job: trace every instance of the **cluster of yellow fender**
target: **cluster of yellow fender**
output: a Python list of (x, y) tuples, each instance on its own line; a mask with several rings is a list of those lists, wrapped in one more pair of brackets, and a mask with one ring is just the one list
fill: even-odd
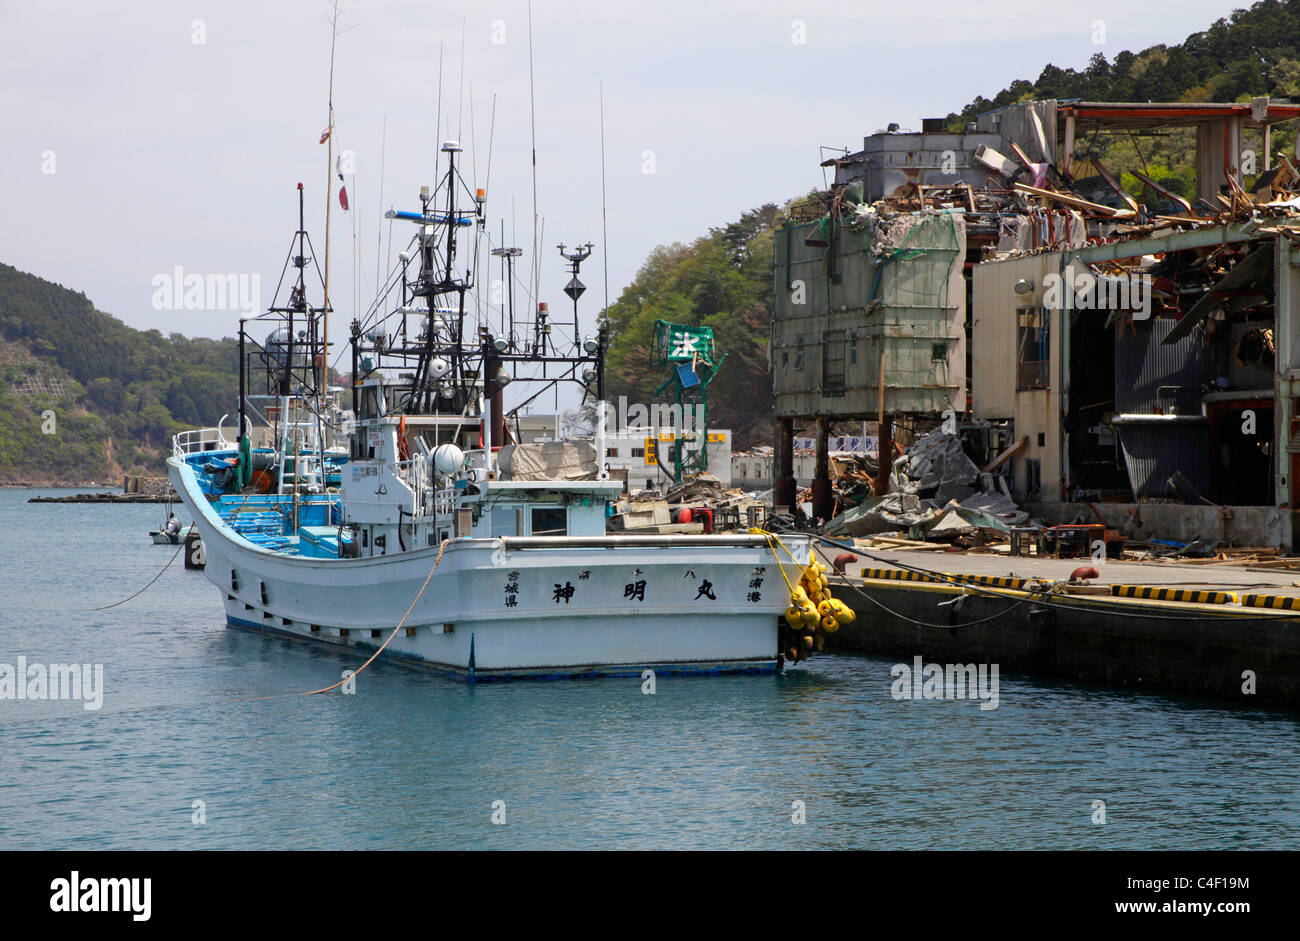
[(790, 642), (785, 651), (788, 660), (795, 662), (806, 660), (811, 651), (823, 649), (825, 635), (836, 632), (840, 626), (851, 623), (855, 618), (854, 612), (842, 601), (832, 596), (826, 574), (826, 566), (814, 561), (803, 569), (799, 584), (793, 588), (790, 605), (784, 616), (789, 629)]

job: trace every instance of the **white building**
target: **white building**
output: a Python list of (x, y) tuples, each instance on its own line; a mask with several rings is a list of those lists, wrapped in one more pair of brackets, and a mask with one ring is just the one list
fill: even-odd
[[(620, 471), (626, 471), (627, 492), (649, 489), (665, 490), (672, 485), (671, 474), (665, 473), (660, 463), (671, 472), (674, 465), (675, 430), (669, 426), (656, 427), (635, 426), (606, 431), (606, 463), (615, 477), (622, 478)], [(733, 482), (732, 433), (726, 429), (714, 429), (707, 432), (708, 473), (718, 478), (724, 487), (743, 486)], [(518, 435), (522, 443), (563, 439), (565, 435), (557, 416), (549, 414), (529, 414), (510, 418), (511, 436)], [(697, 432), (685, 431), (687, 452), (698, 450)], [(574, 436), (585, 441), (593, 441), (592, 435)], [(759, 489), (754, 485), (745, 484), (746, 489)]]
[[(731, 473), (733, 485), (747, 491), (771, 489), (772, 485), (773, 459), (773, 448), (769, 446), (760, 446), (750, 450), (733, 453), (731, 461)], [(796, 475), (798, 475), (798, 460), (796, 456)]]
[[(606, 462), (611, 471), (626, 470), (628, 492), (650, 489), (664, 490), (672, 485), (672, 478), (664, 469), (671, 471), (674, 466), (675, 432), (670, 428), (632, 427), (606, 433)], [(731, 442), (732, 432), (725, 429), (715, 429), (707, 431), (707, 441), (703, 442), (697, 432), (684, 432), (687, 453), (697, 451), (702, 444), (707, 447), (708, 473), (718, 478), (724, 487), (733, 487)]]

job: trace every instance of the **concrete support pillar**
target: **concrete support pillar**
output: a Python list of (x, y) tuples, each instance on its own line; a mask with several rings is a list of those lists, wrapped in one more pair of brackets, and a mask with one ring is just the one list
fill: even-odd
[(1197, 195), (1212, 205), (1217, 206), (1216, 196), (1227, 183), (1230, 176), (1237, 184), (1241, 183), (1240, 160), (1244, 122), (1238, 117), (1198, 124), (1197, 149)]
[(777, 424), (773, 466), (774, 482), (773, 505), (794, 508), (796, 499), (796, 484), (794, 476), (793, 435), (793, 418), (778, 418)]
[(822, 520), (829, 520), (834, 514), (834, 496), (830, 479), (828, 443), (829, 431), (829, 418), (819, 417), (816, 424), (816, 440), (815, 469), (812, 492), (813, 515)]
[(1073, 178), (1073, 154), (1076, 130), (1076, 115), (1072, 112), (1067, 112), (1065, 123), (1065, 139), (1062, 153), (1058, 155), (1058, 163), (1063, 174), (1068, 178)]
[(885, 415), (879, 420), (878, 437), (878, 472), (876, 477), (872, 482), (874, 496), (882, 496), (888, 493), (890, 484), (889, 477), (892, 466), (893, 454), (894, 449), (892, 427), (892, 416)]

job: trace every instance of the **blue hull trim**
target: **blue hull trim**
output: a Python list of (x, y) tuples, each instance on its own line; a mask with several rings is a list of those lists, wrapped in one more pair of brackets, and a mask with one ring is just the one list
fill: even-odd
[[(467, 668), (432, 663), (415, 655), (385, 651), (379, 659), (431, 673), (465, 679), (470, 682), (501, 680), (557, 680), (618, 677), (640, 677), (643, 670), (650, 669), (658, 675), (681, 676), (754, 675), (775, 675), (778, 671), (777, 661), (747, 661), (731, 663), (659, 663), (600, 665), (566, 668), (538, 668), (534, 670), (482, 670), (471, 665)], [(362, 643), (344, 644), (322, 638), (308, 637), (273, 626), (227, 615), (228, 626), (253, 633), (270, 634), (300, 642), (312, 643), (337, 649), (373, 653), (379, 645)]]

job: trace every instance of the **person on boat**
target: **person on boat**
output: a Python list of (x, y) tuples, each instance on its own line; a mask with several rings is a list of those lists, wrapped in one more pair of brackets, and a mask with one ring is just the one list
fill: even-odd
[(173, 540), (178, 536), (182, 525), (174, 513), (170, 515), (165, 527), (166, 535)]

